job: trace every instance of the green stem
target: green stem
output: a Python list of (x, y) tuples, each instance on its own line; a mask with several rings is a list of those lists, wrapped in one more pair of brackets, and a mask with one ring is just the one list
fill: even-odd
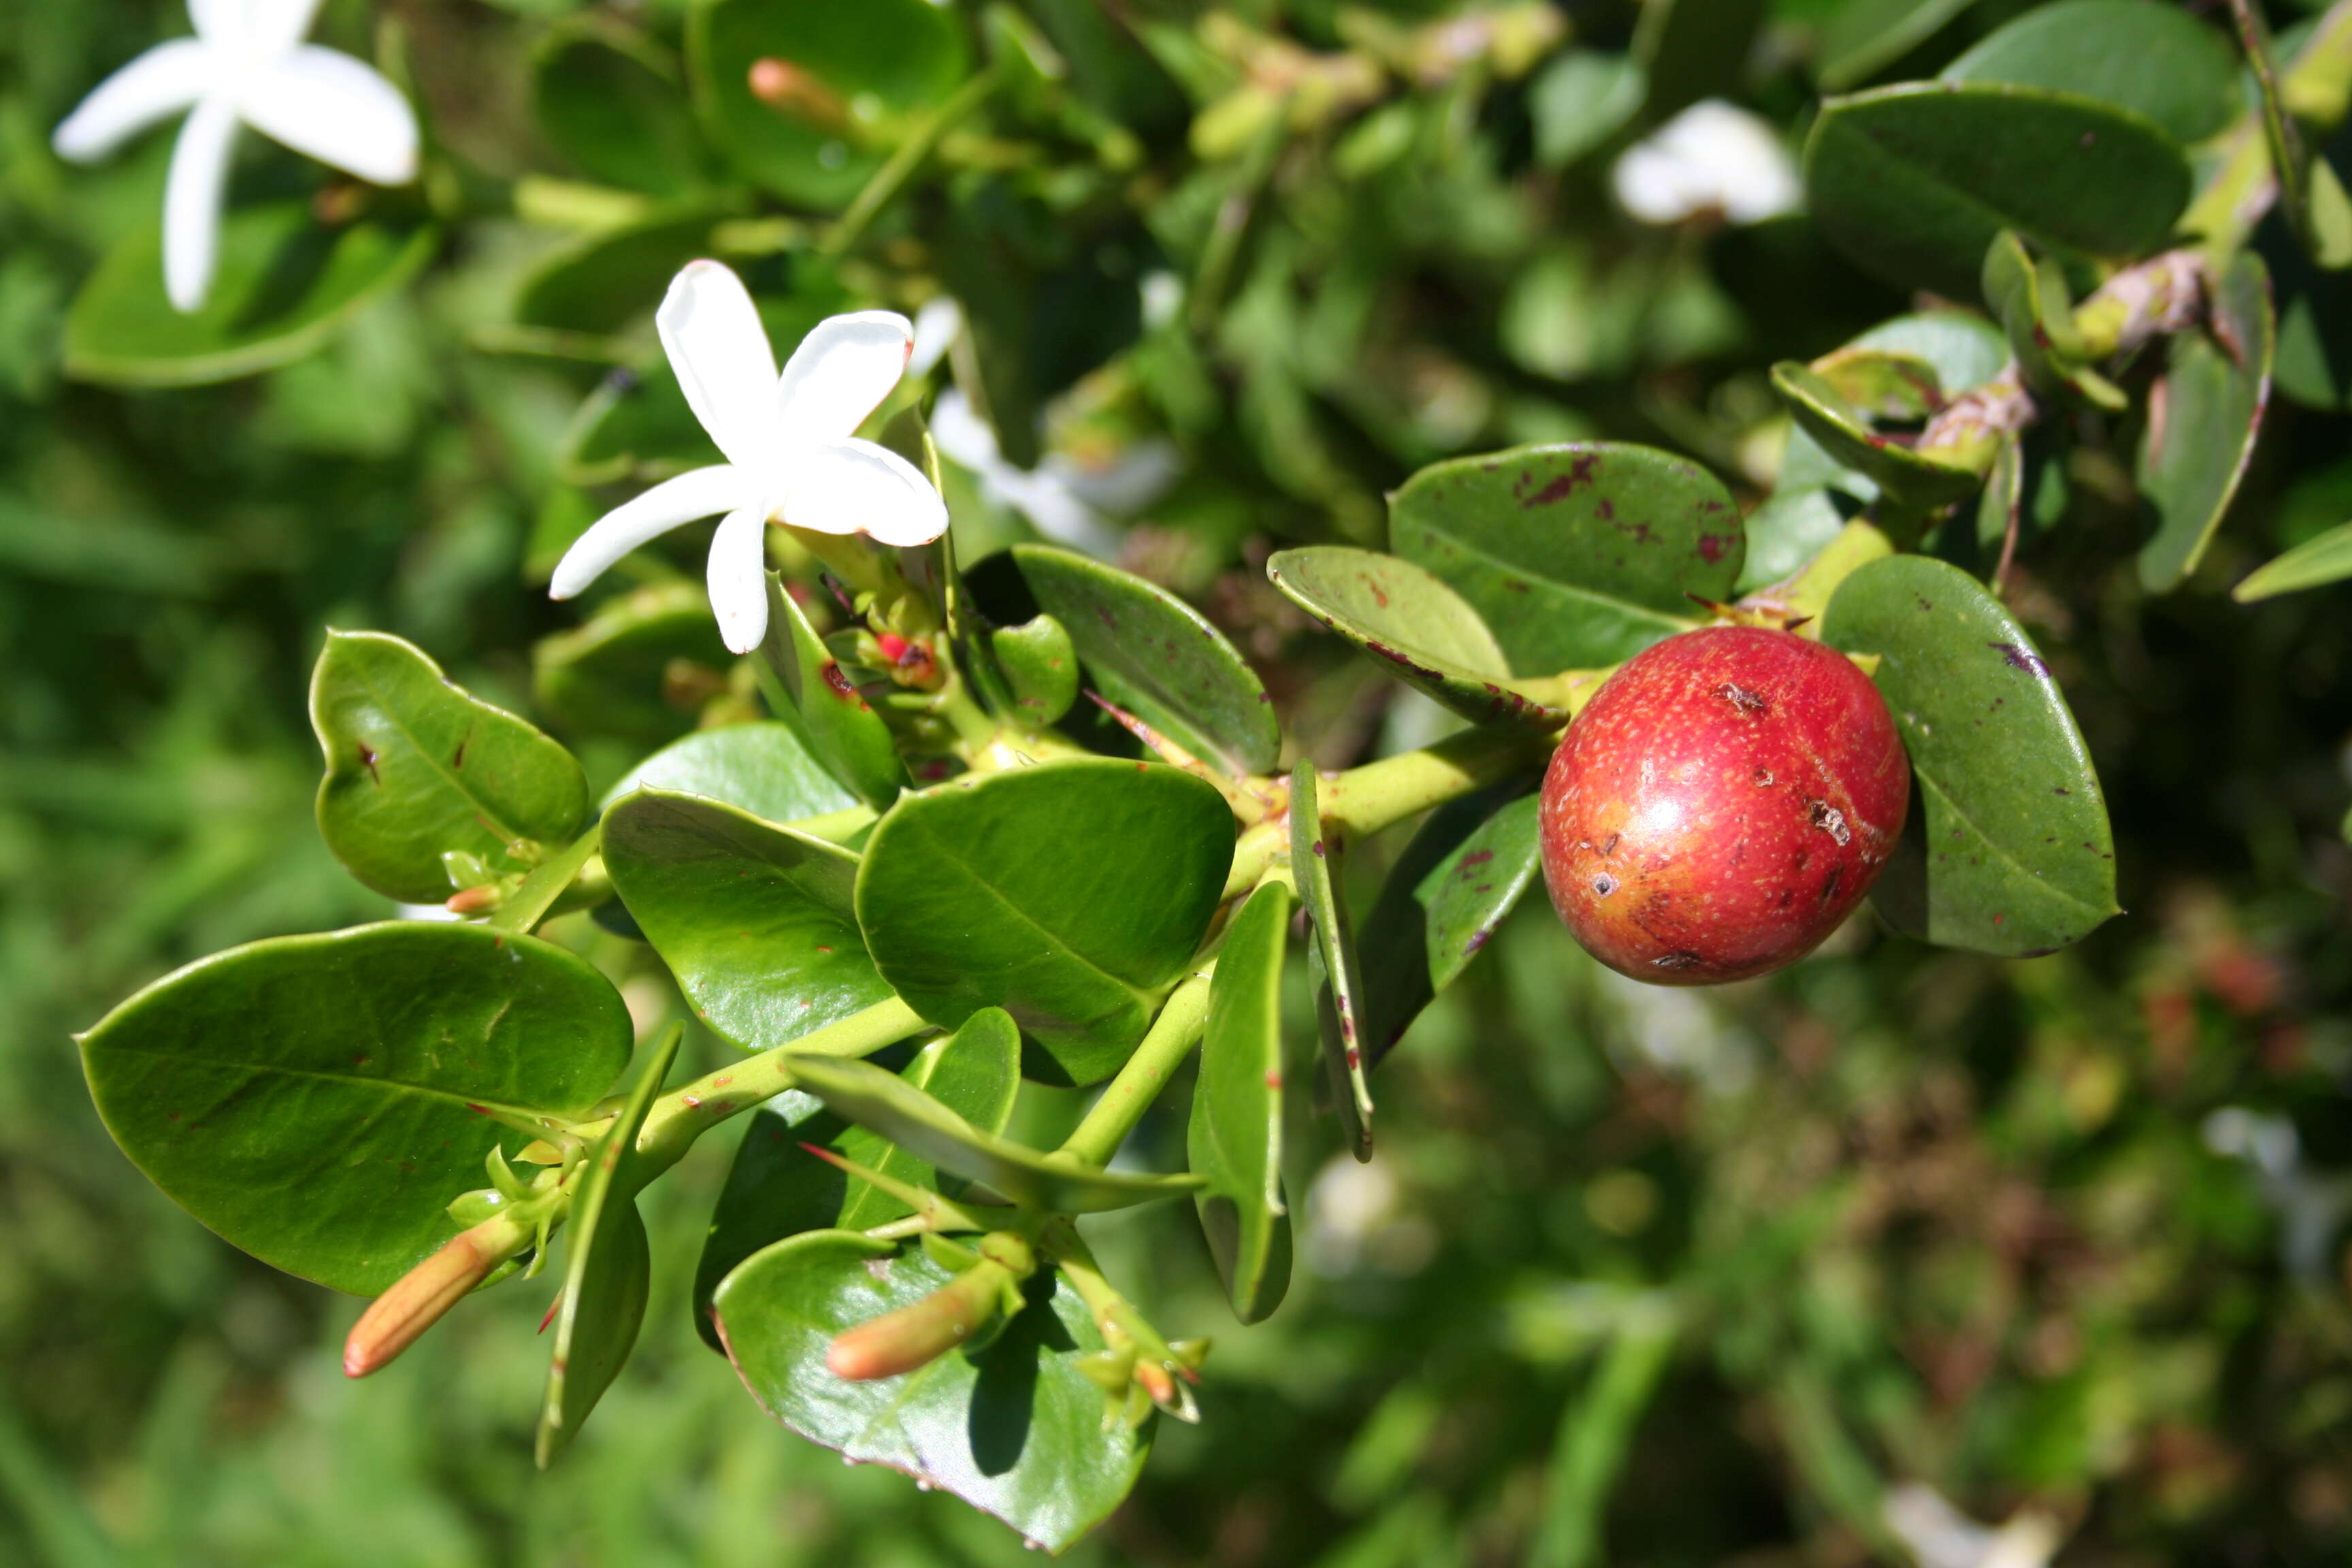
[(902, 189), (934, 152), (946, 133), (982, 106), (1003, 83), (1003, 74), (992, 68), (975, 76), (941, 106), (915, 127), (870, 180), (820, 244), (818, 254), (824, 260), (837, 259), (857, 243), (876, 216)]
[[(698, 1079), (656, 1100), (636, 1139), (644, 1179), (648, 1182), (677, 1161), (709, 1128), (794, 1086), (789, 1058), (795, 1053), (860, 1058), (929, 1026), (901, 1000), (895, 997)], [(581, 1137), (593, 1138), (608, 1125), (601, 1122), (572, 1129)]]
[(1207, 1017), (1210, 983), (1215, 965), (1213, 958), (1201, 964), (1171, 993), (1148, 1034), (1058, 1152), (1089, 1166), (1105, 1166), (1202, 1037)]

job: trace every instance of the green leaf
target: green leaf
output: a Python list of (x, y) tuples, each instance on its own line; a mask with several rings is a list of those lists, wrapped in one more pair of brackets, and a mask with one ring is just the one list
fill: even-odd
[(716, 1297), (719, 1321), (735, 1366), (762, 1407), (790, 1428), (855, 1460), (881, 1462), (959, 1497), (1050, 1551), (1064, 1550), (1108, 1516), (1133, 1486), (1148, 1453), (1150, 1432), (1103, 1427), (1104, 1395), (1078, 1363), (1104, 1348), (1097, 1329), (1074, 1290), (1048, 1272), (1028, 1285), (1029, 1304), (981, 1350), (951, 1352), (900, 1377), (865, 1383), (838, 1381), (825, 1367), (830, 1341), (841, 1331), (917, 1301), (948, 1282), (949, 1274), (922, 1252), (836, 1230), (790, 1238), (755, 1256), (729, 1276)]
[(2007, 364), (2010, 349), (2001, 330), (1972, 312), (1939, 309), (1890, 319), (1854, 338), (1845, 348), (1896, 353), (1924, 362), (1935, 371), (1939, 391), (1946, 400), (1991, 381)]
[[(1358, 937), (1359, 965), (1364, 978), (1362, 1035), (1369, 1065), (1376, 1068), (1434, 996), (1433, 973), (1449, 961), (1439, 951), (1429, 911), (1419, 895), (1420, 885), (1500, 807), (1527, 787), (1525, 780), (1512, 779), (1452, 801), (1432, 812), (1397, 858)], [(1310, 974), (1318, 971), (1319, 962), (1310, 963)]]
[(1418, 471), (1391, 500), (1391, 549), (1447, 582), (1486, 619), (1515, 670), (1532, 675), (1612, 665), (1691, 625), (1692, 596), (1727, 600), (1744, 559), (1744, 535), (1734, 502), (1719, 480), (1695, 462), (1653, 448), (1613, 442), (1526, 447), (1435, 465)]
[(642, 371), (617, 369), (607, 374), (576, 411), (556, 453), (557, 472), (566, 484), (587, 486), (625, 481), (649, 485), (696, 468), (726, 461), (694, 415), (672, 370), (666, 364)]
[(2091, 258), (2127, 258), (2162, 245), (2190, 194), (2189, 170), (2177, 144), (2134, 112), (2063, 92), (1990, 83), (1900, 85), (1825, 102), (1808, 140), (1804, 161), (1810, 210), (1824, 236), (1860, 264), (1894, 283), (1963, 298), (1976, 290), (1986, 249), (2001, 228), (2012, 228), (2042, 244)]
[(638, 1134), (677, 1051), (684, 1026), (673, 1025), (653, 1047), (638, 1080), (576, 1183), (565, 1235), (566, 1270), (554, 1321), (555, 1334), (536, 1440), (536, 1462), (542, 1470), (567, 1447), (628, 1358), (641, 1325), (649, 1292), (650, 1259), (647, 1236), (634, 1199), (647, 1179), (635, 1146)]
[[(824, 210), (845, 207), (878, 170), (908, 116), (945, 100), (967, 74), (967, 58), (961, 29), (954, 16), (923, 0), (870, 0), (853, 7), (808, 4), (803, 0), (724, 0), (688, 11), (687, 35), (690, 84), (706, 133), (742, 176), (793, 205)], [(764, 103), (751, 89), (752, 67), (764, 59), (785, 63), (800, 73), (807, 87), (804, 108)]]
[(2033, 258), (2017, 234), (2004, 229), (1989, 247), (1982, 268), (1982, 289), (1988, 306), (2002, 324), (2026, 386), (2039, 395), (2051, 398), (2068, 387), (2098, 405), (2117, 413), (2129, 405), (2126, 394), (2089, 367), (2084, 345), (2074, 324), (2074, 304), (2061, 268), (2052, 257)]
[(1214, 765), (1233, 773), (1264, 773), (1274, 768), (1280, 744), (1279, 724), (1263, 686), (1237, 650), (1207, 619), (1171, 593), (1139, 577), (1066, 550), (1042, 545), (1019, 545), (1011, 552), (1039, 605), (1061, 622), (1101, 693)]
[(524, 721), (479, 700), (447, 681), (436, 664), (411, 645), (385, 634), (330, 632), (314, 672), (310, 697), (311, 719), (326, 763), (316, 808), (320, 833), (334, 854), (359, 880), (391, 898), (415, 903), (442, 901), (453, 889), (441, 857), (451, 851), (476, 855), (495, 869), (518, 870), (527, 865), (508, 853), (519, 841), (557, 847), (572, 841), (589, 818), (586, 779), (570, 752)]
[(100, 1113), (126, 1154), (154, 1183), (209, 1228), (277, 1268), (352, 1294), (377, 1295), (457, 1233), (445, 1210), (453, 1194), (477, 1184), (492, 1147), (520, 1147), (546, 1118), (578, 1118), (592, 1107), (627, 1062), (633, 1032), (614, 988), (583, 961), (539, 940), (468, 925), (394, 921), (334, 933), (265, 940), (196, 962), (130, 997), (79, 1040), (85, 1070)]
[(1801, 569), (1840, 534), (1860, 504), (1825, 487), (1777, 490), (1746, 519), (1748, 547), (1746, 563), (1735, 591), (1743, 595), (1783, 581)]
[(1822, 39), (1817, 55), (1816, 78), (1825, 91), (1841, 91), (1865, 81), (1922, 43), (1969, 7), (1972, 0), (1848, 0), (1835, 13)]
[(1292, 869), (1299, 898), (1309, 915), (1316, 937), (1309, 973), (1314, 976), (1319, 1030), (1327, 1067), (1353, 1152), (1360, 1162), (1370, 1157), (1372, 1106), (1361, 1039), (1364, 986), (1354, 938), (1338, 874), (1341, 846), (1336, 837), (1325, 834), (1319, 809), (1319, 778), (1311, 761), (1302, 761), (1293, 772), (1290, 787), (1290, 845)]
[(604, 12), (556, 23), (531, 51), (531, 89), (535, 121), (551, 144), (583, 174), (602, 183), (667, 196), (704, 183), (705, 158), (675, 56), (642, 33)]
[(1703, 99), (1735, 96), (1739, 92), (1766, 6), (1762, 0), (1656, 0), (1642, 6), (1633, 43), (1633, 57), (1646, 75), (1648, 87), (1646, 110), (1661, 119)]
[[(1181, 1195), (1203, 1185), (1195, 1175), (1152, 1175), (1096, 1169), (1058, 1154), (1047, 1154), (982, 1130), (931, 1095), (871, 1062), (798, 1055), (791, 1058), (796, 1081), (835, 1111), (944, 1172), (983, 1184), (1014, 1204), (1066, 1214), (1100, 1212)], [(997, 1008), (973, 1015), (956, 1037), (977, 1036), (990, 1050), (1013, 1048), (1019, 1033), (1009, 1016)]]
[(2139, 578), (2150, 592), (2168, 592), (2196, 570), (2249, 466), (2267, 406), (2275, 350), (2275, 325), (2266, 269), (2258, 255), (2242, 250), (2233, 255), (2210, 290), (2206, 330), (2175, 334), (2169, 339), (2166, 372), (2149, 394), (2149, 412), (2137, 466), (2138, 486), (2156, 513), (2156, 530), (2138, 553)]
[[(728, 1273), (755, 1251), (788, 1237), (820, 1228), (863, 1229), (903, 1216), (907, 1207), (866, 1184), (805, 1152), (803, 1143), (824, 1145), (855, 1163), (923, 1186), (934, 1185), (936, 1172), (929, 1162), (835, 1114), (810, 1094), (795, 1089), (779, 1096), (753, 1114), (716, 1206), (697, 1269), (694, 1294), (696, 1325), (714, 1349), (721, 1349), (710, 1314), (711, 1298)], [(981, 1028), (933, 1040), (916, 1052), (900, 1077), (986, 1134), (1001, 1134), (1009, 1120), (1018, 1088), (1018, 1031)]]
[(535, 267), (519, 288), (514, 318), (523, 325), (588, 334), (613, 334), (655, 310), (679, 268), (711, 249), (710, 236), (720, 212), (706, 202), (691, 202), (659, 211), (626, 226), (595, 233), (561, 249)]
[(761, 820), (731, 806), (689, 795), (643, 790), (615, 804), (604, 819), (604, 857), (616, 890), (651, 944), (661, 954), (698, 1017), (729, 1041), (751, 1052), (772, 1048), (887, 999), (892, 993), (869, 959), (853, 910), (858, 857), (829, 843)]
[(1829, 382), (1808, 366), (1786, 361), (1772, 367), (1773, 385), (1790, 407), (1799, 426), (1834, 461), (1868, 478), (1893, 500), (1908, 509), (1926, 510), (1951, 504), (1974, 493), (1982, 479), (1973, 471), (1921, 456), (1893, 437), (1875, 433)]
[(1486, 621), (1444, 581), (1408, 560), (1371, 551), (1335, 545), (1286, 550), (1270, 556), (1265, 569), (1271, 582), (1303, 610), (1373, 658), (1386, 670), (1473, 722), (1505, 722), (1549, 730), (1566, 722), (1567, 713), (1512, 689), (1509, 666)]
[(1092, 1084), (1118, 1070), (1143, 1036), (1164, 994), (1186, 971), (1219, 901), (1233, 857), (1234, 821), (1223, 797), (1204, 781), (1171, 767), (1105, 759), (1055, 762), (998, 773), (970, 775), (906, 799), (875, 828), (857, 877), (856, 912), (880, 974), (929, 1022), (953, 1028), (983, 1008), (1004, 1007), (1019, 1021), (1030, 1045), (1024, 1071), (1045, 1081)]
[(553, 854), (531, 869), (488, 917), (486, 923), (498, 930), (525, 932), (532, 931), (561, 901), (601, 847), (601, 832), (593, 825), (572, 844)]
[(770, 621), (758, 663), (778, 717), (793, 726), (812, 753), (824, 762), (837, 780), (877, 812), (887, 811), (909, 781), (888, 725), (858, 691), (773, 573), (768, 578)]
[(644, 760), (606, 792), (603, 804), (606, 809), (639, 788), (695, 795), (730, 805), (769, 822), (785, 824), (851, 811), (861, 805), (809, 751), (792, 726), (773, 721), (751, 721), (694, 731)]
[(2231, 10), (2255, 84), (2273, 174), (2278, 183), (2277, 200), (2305, 253), (2322, 270), (2337, 271), (2352, 266), (2352, 203), (2329, 162), (2313, 149), (2309, 135), (2287, 106), (2266, 23), (2246, 0), (2235, 0)]
[(2352, 522), (2338, 525), (2291, 549), (2246, 576), (2235, 588), (2231, 596), (2241, 602), (2250, 602), (2334, 583), (2352, 575)]
[(1278, 1306), (1286, 1289), (1291, 1263), (1290, 1226), (1281, 1185), (1284, 1056), (1281, 1026), (1281, 989), (1294, 896), (1278, 882), (1259, 887), (1234, 919), (1217, 959), (1188, 1131), (1188, 1167), (1208, 1184), (1194, 1198), (1201, 1222), (1237, 1317), (1245, 1324), (1262, 1321)]
[(1079, 658), (1066, 628), (1053, 616), (1042, 614), (1020, 625), (998, 629), (989, 634), (989, 650), (1003, 674), (1014, 713), (1023, 722), (1040, 727), (1055, 723), (1075, 704), (1078, 692)]
[(1510, 802), (1493, 815), (1416, 885), (1414, 897), (1426, 911), (1429, 973), (1433, 985), (1441, 990), (1456, 980), (1533, 882), (1540, 868), (1539, 796), (1531, 795)]
[(543, 639), (533, 650), (533, 693), (538, 705), (559, 728), (578, 733), (610, 735), (645, 745), (659, 745), (694, 728), (697, 689), (718, 689), (733, 660), (720, 641), (705, 591), (698, 584), (681, 583), (638, 590), (600, 607), (589, 621), (573, 630)]
[(1823, 639), (1842, 650), (1880, 656), (1874, 677), (1904, 736), (1915, 779), (1915, 800), (1904, 837), (1872, 895), (1877, 909), (1898, 930), (1933, 942), (2008, 956), (2036, 954), (2070, 944), (2116, 913), (2113, 842), (2099, 782), (2057, 682), (2021, 626), (1979, 582), (1947, 563), (1917, 554), (1874, 560), (1848, 577), (1828, 605)]
[(1994, 31), (1945, 67), (1939, 79), (1949, 82), (1995, 82), (2063, 90), (2136, 110), (2185, 146), (2226, 130), (2241, 110), (2238, 61), (2223, 35), (2184, 9), (2150, 0), (2063, 0), (2027, 12)]
[(140, 231), (108, 254), (78, 293), (67, 315), (64, 342), (65, 371), (77, 379), (125, 386), (182, 386), (228, 380), (290, 363), (317, 350), (355, 310), (405, 284), (432, 257), (438, 231), (415, 216), (383, 215), (336, 226), (320, 226), (304, 201), (230, 210), (221, 224), (217, 267), (205, 304), (187, 315), (172, 307), (163, 290), (161, 226)]
[(1623, 130), (1643, 105), (1648, 86), (1640, 67), (1627, 55), (1576, 48), (1564, 51), (1536, 76), (1528, 91), (1528, 110), (1533, 125), (1536, 160), (1541, 167), (1559, 170), (1571, 164)]

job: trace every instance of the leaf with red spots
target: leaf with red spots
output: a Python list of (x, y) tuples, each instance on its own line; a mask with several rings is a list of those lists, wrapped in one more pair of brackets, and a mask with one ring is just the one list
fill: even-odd
[(1974, 493), (1982, 480), (1973, 471), (1914, 453), (1900, 437), (1876, 433), (1832, 383), (1806, 365), (1784, 362), (1772, 369), (1773, 384), (1805, 433), (1834, 461), (1868, 478), (1895, 501), (1911, 509), (1930, 509), (1949, 504)]
[(1288, 889), (1272, 882), (1257, 889), (1234, 919), (1218, 956), (1187, 1137), (1189, 1169), (1208, 1183), (1193, 1201), (1236, 1316), (1244, 1323), (1260, 1321), (1278, 1306), (1286, 1289), (1291, 1260), (1291, 1230), (1281, 1184), (1286, 1061), (1281, 1027), (1282, 975), (1295, 900)]
[(1308, 911), (1315, 933), (1309, 963), (1327, 1068), (1353, 1152), (1360, 1161), (1370, 1158), (1372, 1105), (1362, 1029), (1364, 986), (1353, 932), (1338, 876), (1342, 846), (1327, 833), (1319, 813), (1318, 775), (1311, 762), (1302, 762), (1293, 772), (1290, 789), (1290, 835), (1292, 870), (1301, 901)]
[(2021, 626), (1973, 577), (1941, 561), (1906, 553), (1872, 562), (1847, 578), (1829, 605), (1822, 635), (1831, 646), (1881, 659), (1874, 677), (1898, 726), (1911, 762), (1916, 793), (1904, 837), (1871, 895), (1877, 909), (1897, 929), (1933, 942), (2014, 957), (2069, 945), (2117, 912), (2112, 837), (2099, 781), (2057, 681)]
[(634, 1199), (646, 1182), (636, 1150), (637, 1136), (683, 1037), (684, 1026), (671, 1026), (650, 1049), (637, 1082), (578, 1178), (562, 1241), (566, 1253), (564, 1281), (553, 1311), (554, 1334), (536, 1443), (536, 1461), (542, 1470), (568, 1445), (629, 1356), (643, 1319), (650, 1286), (650, 1246)]
[(1534, 880), (1540, 867), (1539, 797), (1529, 795), (1501, 807), (1417, 884), (1414, 896), (1426, 913), (1429, 938), (1428, 964), (1432, 984), (1441, 990), (1460, 976)]
[(1139, 577), (1068, 551), (1043, 545), (1019, 545), (1011, 551), (1038, 605), (1059, 621), (1101, 694), (1213, 764), (1231, 773), (1266, 773), (1275, 766), (1280, 744), (1278, 722), (1259, 679), (1222, 632), (1176, 595)]
[(539, 939), (459, 924), (387, 922), (341, 932), (262, 941), (195, 963), (134, 994), (80, 1039), (84, 1068), (100, 1116), (126, 1153), (159, 1187), (220, 1236), (281, 1270), (353, 1294), (377, 1295), (457, 1232), (445, 1207), (459, 1192), (480, 1185), (485, 1158), (495, 1146), (513, 1152), (544, 1131), (541, 1118), (583, 1116), (627, 1064), (633, 1030), (612, 984), (582, 960)]
[(1417, 472), (1391, 500), (1392, 550), (1443, 579), (1486, 620), (1514, 670), (1531, 676), (1612, 665), (1668, 635), (1693, 626), (1691, 595), (1717, 603), (1728, 600), (1744, 562), (1745, 536), (1737, 508), (1720, 481), (1696, 462), (1652, 448), (1619, 443), (1580, 443), (1527, 447), (1440, 463)]
[(556, 847), (572, 842), (588, 819), (589, 797), (582, 768), (564, 747), (519, 717), (484, 702), (448, 681), (434, 662), (412, 645), (384, 634), (330, 632), (312, 678), (310, 710), (326, 762), (316, 806), (320, 828), (331, 850), (361, 881), (389, 897), (411, 902), (441, 902), (454, 890), (442, 857), (452, 852), (471, 854), (499, 872), (524, 868), (506, 852), (519, 839)]

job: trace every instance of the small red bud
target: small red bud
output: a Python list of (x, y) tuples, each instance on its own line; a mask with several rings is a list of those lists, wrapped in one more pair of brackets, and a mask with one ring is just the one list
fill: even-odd
[(909, 647), (908, 640), (890, 632), (881, 632), (877, 637), (877, 647), (885, 658), (895, 665), (905, 658)]

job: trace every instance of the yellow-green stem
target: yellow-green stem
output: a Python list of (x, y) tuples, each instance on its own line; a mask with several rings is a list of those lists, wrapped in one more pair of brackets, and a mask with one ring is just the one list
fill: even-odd
[(1205, 1026), (1214, 959), (1201, 963), (1170, 995), (1150, 1031), (1058, 1152), (1095, 1167), (1106, 1164), (1200, 1038)]

